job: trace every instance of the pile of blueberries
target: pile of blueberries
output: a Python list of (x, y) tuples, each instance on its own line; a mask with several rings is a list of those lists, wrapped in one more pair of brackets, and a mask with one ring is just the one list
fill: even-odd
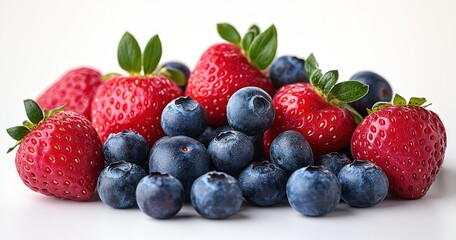
[[(314, 159), (310, 145), (299, 132), (289, 130), (278, 135), (270, 146), (270, 161), (265, 160), (262, 145), (262, 135), (271, 125), (275, 115), (272, 99), (264, 90), (254, 87), (245, 87), (234, 93), (227, 104), (227, 117), (229, 126), (216, 127), (206, 126), (207, 117), (204, 108), (190, 97), (180, 97), (170, 102), (162, 112), (161, 126), (167, 135), (157, 140), (150, 150), (145, 139), (137, 133), (128, 130), (109, 136), (103, 147), (106, 166), (100, 174), (97, 185), (97, 190), (101, 200), (111, 207), (121, 209), (137, 205), (144, 213), (154, 218), (163, 219), (175, 216), (181, 209), (185, 201), (190, 201), (193, 207), (201, 216), (212, 219), (228, 218), (238, 212), (244, 200), (256, 206), (271, 206), (277, 204), (286, 198), (294, 209), (306, 216), (321, 216), (333, 210), (341, 200), (354, 207), (368, 207), (376, 205), (386, 197), (388, 189), (388, 180), (381, 168), (367, 161), (358, 160), (352, 161), (343, 153), (329, 153)], [(270, 76), (277, 87), (299, 81), (308, 81), (303, 66), (303, 61), (294, 57), (286, 56), (277, 59), (271, 67)], [(368, 72), (362, 72), (368, 77), (375, 76)]]

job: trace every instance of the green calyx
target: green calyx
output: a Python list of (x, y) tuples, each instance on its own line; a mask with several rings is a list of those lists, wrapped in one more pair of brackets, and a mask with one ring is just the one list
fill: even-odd
[(314, 55), (312, 54), (305, 60), (305, 69), (309, 77), (309, 81), (318, 94), (328, 102), (334, 105), (345, 108), (351, 113), (356, 123), (358, 123), (362, 120), (362, 116), (354, 109), (347, 104), (353, 102), (361, 98), (367, 94), (369, 89), (368, 85), (362, 83), (357, 81), (351, 80), (337, 83), (339, 75), (337, 70), (331, 70), (323, 74)]
[(56, 113), (57, 113), (63, 110), (65, 106), (62, 106), (52, 110), (42, 110), (38, 104), (33, 100), (27, 98), (24, 102), (26, 113), (28, 120), (24, 121), (22, 125), (13, 127), (6, 129), (7, 133), (15, 140), (17, 141), (15, 145), (8, 149), (7, 153), (11, 152), (17, 146), (21, 143), (23, 138), (39, 125), (40, 123)]
[(431, 105), (431, 104), (424, 105), (427, 101), (425, 98), (411, 97), (408, 102), (407, 102), (405, 98), (398, 94), (395, 94), (394, 98), (392, 103), (386, 102), (379, 102), (375, 103), (372, 107), (372, 109), (368, 109), (368, 114), (378, 111), (388, 106), (413, 107), (421, 107), (425, 108)]
[(260, 70), (265, 70), (272, 62), (276, 54), (278, 42), (277, 41), (277, 31), (274, 25), (272, 25), (263, 32), (262, 33), (257, 25), (252, 25), (247, 32), (242, 38), (238, 31), (233, 26), (228, 23), (217, 23), (217, 29), (220, 36), (225, 40), (241, 48), (241, 49), (247, 58), (250, 64), (251, 64)]

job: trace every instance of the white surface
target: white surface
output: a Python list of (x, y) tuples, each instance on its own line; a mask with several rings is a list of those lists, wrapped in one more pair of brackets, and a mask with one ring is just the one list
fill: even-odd
[[(447, 129), (449, 143), (442, 171), (427, 195), (423, 199), (415, 201), (386, 200), (376, 207), (365, 209), (355, 209), (342, 204), (333, 212), (322, 218), (310, 218), (301, 216), (287, 205), (268, 208), (256, 208), (245, 205), (238, 215), (228, 220), (212, 221), (201, 218), (189, 205), (174, 219), (159, 221), (149, 218), (137, 209), (114, 210), (98, 202), (72, 202), (42, 196), (27, 189), (17, 175), (14, 164), (14, 154), (4, 155), (0, 162), (0, 239), (175, 239), (179, 236), (190, 239), (324, 239), (456, 239), (455, 221), (456, 213), (456, 151), (452, 141), (455, 135), (455, 111), (450, 102), (454, 98), (456, 55), (456, 1), (395, 1), (391, 0), (373, 1), (206, 1), (109, 1), (26, 1), (0, 0), (0, 92), (2, 115), (0, 122), (1, 130), (17, 124), (25, 119), (22, 104), (22, 99), (34, 97), (69, 68), (82, 65), (95, 66), (104, 72), (119, 71), (116, 58), (117, 43), (124, 31), (129, 30), (143, 46), (153, 34), (159, 33), (163, 43), (163, 60), (179, 59), (193, 66), (206, 48), (221, 40), (216, 33), (215, 24), (222, 21), (231, 22), (243, 32), (253, 23), (257, 23), (264, 29), (272, 23), (276, 24), (279, 35), (278, 55), (293, 54), (305, 57), (313, 50), (323, 70), (340, 69), (341, 79), (346, 79), (359, 70), (369, 69), (380, 73), (392, 83), (394, 90), (408, 98), (412, 96), (426, 96), (433, 104), (430, 108), (441, 116)], [(14, 144), (4, 131), (0, 136), (2, 152)]]

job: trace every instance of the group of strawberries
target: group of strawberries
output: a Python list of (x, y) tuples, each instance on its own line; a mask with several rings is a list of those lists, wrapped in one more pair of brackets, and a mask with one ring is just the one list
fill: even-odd
[(286, 130), (297, 130), (307, 139), (316, 157), (322, 154), (341, 150), (349, 146), (355, 158), (374, 162), (384, 170), (390, 182), (389, 194), (406, 199), (416, 199), (424, 196), (439, 172), (443, 161), (447, 142), (443, 124), (437, 115), (421, 106), (426, 101), (421, 98), (412, 98), (408, 103), (397, 94), (393, 104), (381, 103), (373, 106), (372, 113), (363, 119), (346, 104), (367, 93), (367, 86), (352, 85), (345, 82), (337, 83), (337, 72), (322, 73), (313, 55), (307, 59), (306, 69), (310, 83), (294, 83), (276, 89), (267, 75), (267, 68), (274, 59), (277, 47), (277, 33), (274, 25), (262, 32), (254, 25), (242, 38), (230, 24), (218, 24), (219, 31), (228, 43), (215, 44), (205, 51), (192, 71), (184, 92), (181, 87), (172, 80), (177, 74), (171, 70), (157, 68), (162, 53), (161, 42), (157, 35), (151, 38), (143, 52), (132, 35), (126, 32), (119, 43), (118, 60), (120, 65), (130, 75), (110, 74), (104, 76), (92, 68), (80, 68), (69, 71), (36, 100), (24, 100), (28, 120), (23, 125), (7, 129), (10, 136), (17, 140), (16, 167), (23, 182), (34, 191), (61, 198), (80, 200), (90, 199), (95, 191), (98, 176), (104, 165), (102, 144), (110, 134), (129, 129), (140, 133), (151, 145), (164, 134), (160, 124), (161, 113), (168, 102), (184, 94), (190, 96), (201, 104), (206, 111), (209, 126), (227, 125), (226, 110), (228, 99), (238, 90), (247, 86), (255, 86), (263, 89), (272, 96), (276, 114), (274, 123), (264, 136), (264, 146), (266, 154), (274, 137)]

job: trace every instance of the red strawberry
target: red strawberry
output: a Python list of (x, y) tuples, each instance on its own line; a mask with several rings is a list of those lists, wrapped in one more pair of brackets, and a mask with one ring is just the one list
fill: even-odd
[(205, 51), (192, 72), (190, 76), (186, 90), (186, 95), (190, 96), (201, 104), (205, 109), (208, 115), (208, 124), (213, 125), (220, 125), (227, 124), (226, 113), (226, 106), (231, 95), (238, 90), (247, 86), (255, 86), (261, 88), (267, 92), (272, 96), (274, 91), (272, 82), (260, 71), (267, 68), (274, 58), (277, 46), (277, 35), (275, 27), (273, 25), (260, 35), (258, 28), (254, 25), (242, 40), (236, 29), (227, 23), (218, 25), (220, 36), (231, 43), (225, 43), (215, 44)]
[(91, 111), (90, 109), (92, 100), (97, 88), (102, 82), (102, 74), (96, 70), (89, 68), (77, 68), (66, 73), (38, 97), (37, 101), (41, 108), (48, 109), (53, 109), (62, 105), (66, 105), (65, 109), (68, 111), (73, 111), (81, 114), (90, 119)]
[[(160, 40), (157, 35), (150, 40), (145, 49), (143, 58), (141, 61), (141, 51), (137, 42), (131, 34), (125, 33), (119, 45), (118, 54), (119, 63), (123, 69), (129, 72), (132, 76), (115, 76), (108, 80), (97, 89), (92, 106), (92, 123), (104, 143), (110, 133), (115, 133), (129, 129), (140, 133), (148, 142), (150, 146), (159, 138), (165, 135), (160, 125), (161, 113), (167, 103), (182, 94), (182, 90), (172, 81), (165, 77), (151, 75), (158, 64), (161, 54), (161, 45)], [(145, 76), (139, 76), (143, 63)]]
[(25, 99), (24, 103), (29, 121), (24, 122), (24, 126), (20, 126), (7, 129), (11, 137), (18, 141), (16, 145), (8, 150), (9, 152), (19, 145), (16, 155), (16, 167), (20, 177), (26, 186), (35, 191), (46, 195), (73, 200), (89, 200), (95, 191), (98, 176), (104, 165), (101, 142), (95, 130), (84, 116), (74, 112), (68, 111), (59, 112), (62, 108), (43, 112), (35, 101)]
[(313, 152), (316, 157), (322, 154), (337, 151), (349, 145), (351, 136), (356, 126), (352, 113), (360, 121), (361, 117), (353, 109), (349, 107), (347, 103), (358, 99), (365, 95), (368, 90), (368, 86), (356, 81), (347, 81), (336, 84), (338, 77), (338, 71), (334, 70), (330, 71), (323, 75), (312, 53), (305, 63), (306, 70), (310, 78), (310, 83), (299, 83), (286, 85), (279, 89), (273, 99), (273, 103), (276, 111), (276, 116), (273, 124), (269, 130), (265, 133), (264, 140), (264, 146), (267, 153), (273, 139), (280, 133), (287, 130), (295, 130), (301, 133), (308, 141), (312, 148)]
[(351, 142), (351, 150), (355, 158), (372, 161), (382, 168), (388, 177), (389, 181), (389, 193), (394, 196), (405, 199), (418, 199), (424, 196), (436, 178), (443, 163), (447, 142), (445, 128), (438, 115), (420, 106), (427, 101), (423, 98), (411, 98), (408, 104), (402, 96), (396, 95), (392, 104), (382, 103), (373, 106), (373, 112), (369, 115), (359, 124), (354, 133)]

